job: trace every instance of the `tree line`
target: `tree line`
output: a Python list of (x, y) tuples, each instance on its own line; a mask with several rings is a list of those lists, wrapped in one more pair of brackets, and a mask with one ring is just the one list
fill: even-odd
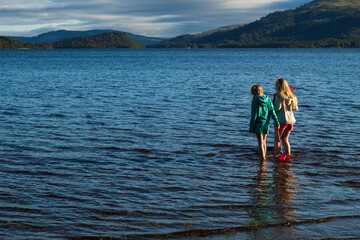
[(141, 48), (145, 46), (131, 39), (131, 38), (127, 33), (119, 32), (109, 32), (97, 35), (76, 37), (68, 38), (48, 44), (42, 43), (38, 43), (24, 42), (7, 37), (0, 37), (0, 49), (50, 49), (73, 48)]

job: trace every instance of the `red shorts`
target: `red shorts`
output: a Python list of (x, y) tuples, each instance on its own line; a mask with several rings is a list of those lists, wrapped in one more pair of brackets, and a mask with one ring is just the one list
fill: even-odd
[[(293, 124), (286, 124), (280, 123), (280, 126), (279, 131), (282, 131), (287, 130), (292, 131), (293, 129)], [(274, 127), (276, 130), (275, 124)]]

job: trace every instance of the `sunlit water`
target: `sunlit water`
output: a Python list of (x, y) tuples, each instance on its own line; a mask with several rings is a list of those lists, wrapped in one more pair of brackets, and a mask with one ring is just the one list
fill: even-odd
[[(360, 50), (334, 49), (221, 49), (213, 50), (1, 50), (0, 56), (0, 239), (52, 239), (98, 237), (133, 238), (194, 238), (205, 236), (210, 239), (294, 239), (351, 238), (360, 237), (360, 185), (360, 97)], [(294, 88), (299, 101), (295, 126), (290, 138), (293, 156), (291, 163), (279, 163), (273, 160), (272, 151), (268, 152), (268, 162), (259, 163), (256, 137), (248, 132), (251, 99), (250, 88), (253, 84), (261, 84), (270, 98), (274, 91), (275, 79), (285, 77)], [(273, 129), (267, 139), (269, 147), (273, 144)], [(248, 230), (258, 224), (265, 228)], [(277, 223), (294, 223), (283, 227)]]

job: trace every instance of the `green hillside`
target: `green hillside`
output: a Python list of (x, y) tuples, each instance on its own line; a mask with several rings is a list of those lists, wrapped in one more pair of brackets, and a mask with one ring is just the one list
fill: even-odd
[(36, 44), (27, 42), (23, 42), (19, 40), (14, 39), (9, 37), (0, 36), (0, 49), (46, 49), (51, 48), (53, 47), (49, 44), (45, 44), (41, 43)]
[(121, 32), (107, 32), (107, 33), (90, 36), (85, 36), (69, 38), (64, 39), (53, 43), (53, 48), (141, 48), (145, 46), (137, 42), (132, 40), (128, 34)]
[(360, 47), (360, 0), (315, 0), (293, 10), (280, 11), (272, 13), (256, 21), (235, 29), (229, 31), (217, 32), (206, 36), (186, 35), (181, 36), (162, 42), (152, 47)]
[(34, 48), (34, 44), (32, 43), (24, 43), (18, 40), (13, 39), (8, 37), (0, 37), (0, 49), (19, 49), (30, 48)]

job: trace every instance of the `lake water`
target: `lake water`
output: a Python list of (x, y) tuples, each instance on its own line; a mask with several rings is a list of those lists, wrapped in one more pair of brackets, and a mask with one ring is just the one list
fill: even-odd
[[(196, 239), (202, 237), (206, 239), (294, 239), (354, 238), (360, 237), (360, 97), (360, 49), (262, 49), (152, 50), (0, 50), (0, 239), (104, 239), (112, 237), (118, 239)], [(251, 99), (250, 88), (253, 84), (261, 84), (270, 97), (274, 92), (275, 79), (282, 76), (294, 87), (299, 103), (295, 126), (290, 138), (293, 156), (291, 163), (280, 163), (274, 160), (270, 151), (266, 162), (259, 162), (256, 137), (248, 132)], [(270, 147), (273, 143), (273, 129), (266, 140)]]

